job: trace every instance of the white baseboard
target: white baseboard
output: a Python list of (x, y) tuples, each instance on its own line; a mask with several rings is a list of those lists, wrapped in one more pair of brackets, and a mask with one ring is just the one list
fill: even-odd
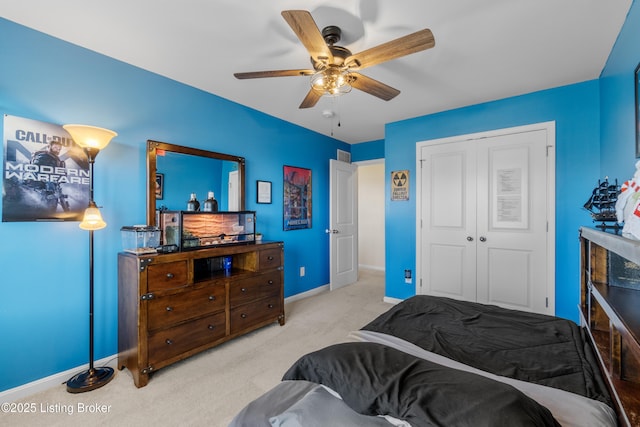
[(308, 291), (285, 298), (285, 304), (295, 301), (313, 296), (330, 290), (329, 284), (326, 284)]
[(393, 304), (395, 305), (405, 300), (401, 299), (395, 298), (385, 296), (383, 299), (384, 302)]
[(359, 264), (359, 269), (362, 269), (371, 270), (384, 272), (385, 271), (385, 267), (384, 266), (380, 266), (370, 265)]
[[(60, 386), (76, 374), (89, 368), (88, 362), (87, 364), (58, 373), (52, 375), (2, 392), (0, 392), (0, 403), (13, 402), (54, 387)], [(108, 366), (117, 370), (117, 354), (99, 360), (94, 362), (94, 366)]]

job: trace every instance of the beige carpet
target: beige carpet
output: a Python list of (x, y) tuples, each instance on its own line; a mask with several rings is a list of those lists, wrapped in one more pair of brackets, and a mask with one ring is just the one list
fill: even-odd
[[(140, 389), (135, 388), (128, 370), (116, 371), (116, 377), (106, 386), (90, 392), (76, 395), (67, 393), (64, 385), (23, 399), (19, 403), (34, 404), (35, 414), (7, 414), (0, 412), (0, 426), (215, 426), (226, 426), (242, 407), (278, 383), (289, 366), (302, 355), (330, 344), (347, 341), (347, 335), (350, 331), (358, 329), (392, 306), (383, 302), (384, 290), (384, 277), (382, 272), (362, 270), (358, 282), (343, 288), (285, 304), (286, 324), (281, 327), (276, 323), (158, 371), (152, 376), (148, 385)], [(105, 413), (87, 412), (95, 409), (103, 409)]]

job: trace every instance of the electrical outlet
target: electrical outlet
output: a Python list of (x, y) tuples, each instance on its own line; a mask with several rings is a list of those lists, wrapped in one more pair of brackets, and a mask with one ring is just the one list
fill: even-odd
[(404, 279), (406, 284), (411, 284), (412, 282), (412, 271), (408, 269), (404, 271)]
[(306, 267), (302, 266), (300, 268), (300, 277), (304, 277), (305, 275), (305, 268)]

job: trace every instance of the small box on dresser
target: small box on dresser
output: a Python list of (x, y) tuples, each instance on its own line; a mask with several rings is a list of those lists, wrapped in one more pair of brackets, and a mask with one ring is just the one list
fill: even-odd
[(150, 374), (159, 369), (248, 332), (275, 322), (285, 325), (283, 273), (283, 242), (264, 242), (246, 245), (218, 247), (166, 254), (138, 255), (123, 252), (118, 254), (119, 320), (118, 367), (131, 370), (135, 385), (140, 388), (148, 383)]

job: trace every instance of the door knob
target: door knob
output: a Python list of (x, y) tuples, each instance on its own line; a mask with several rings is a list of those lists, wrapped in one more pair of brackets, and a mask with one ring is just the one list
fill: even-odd
[(486, 237), (482, 236), (478, 239), (482, 242), (485, 242), (487, 240)]
[(467, 236), (466, 240), (470, 242), (471, 242), (475, 239), (471, 236)]
[(339, 233), (339, 231), (334, 229), (330, 230), (331, 229), (325, 229), (325, 233), (330, 234), (335, 234)]

